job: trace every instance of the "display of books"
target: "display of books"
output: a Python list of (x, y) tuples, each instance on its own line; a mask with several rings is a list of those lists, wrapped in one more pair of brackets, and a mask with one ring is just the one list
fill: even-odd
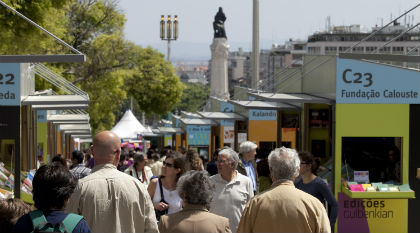
[(409, 184), (398, 185), (390, 184), (385, 184), (381, 182), (374, 182), (370, 184), (361, 184), (357, 182), (349, 181), (345, 181), (344, 183), (344, 187), (348, 188), (350, 191), (355, 192), (412, 192), (412, 191), (409, 186)]

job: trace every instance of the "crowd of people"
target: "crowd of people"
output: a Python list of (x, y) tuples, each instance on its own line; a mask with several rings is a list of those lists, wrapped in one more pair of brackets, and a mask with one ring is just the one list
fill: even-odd
[[(10, 205), (11, 200), (0, 200), (0, 212), (9, 216), (2, 219), (0, 228), (7, 227), (13, 232), (31, 232), (35, 230), (65, 229), (69, 232), (333, 232), (338, 209), (336, 200), (325, 182), (315, 175), (320, 162), (309, 153), (299, 153), (293, 149), (283, 147), (272, 150), (266, 158), (256, 160), (257, 145), (249, 140), (240, 144), (238, 152), (228, 147), (217, 149), (212, 161), (206, 164), (195, 150), (181, 151), (164, 150), (159, 154), (152, 150), (147, 153), (121, 148), (120, 138), (110, 131), (102, 131), (94, 137), (88, 158), (79, 151), (73, 151), (71, 159), (72, 165), (68, 167), (66, 162), (56, 157), (52, 162), (41, 166), (35, 174), (33, 182), (33, 194), (36, 210), (31, 210), (26, 204), (16, 201)], [(329, 211), (325, 208), (324, 203), (328, 203)]]

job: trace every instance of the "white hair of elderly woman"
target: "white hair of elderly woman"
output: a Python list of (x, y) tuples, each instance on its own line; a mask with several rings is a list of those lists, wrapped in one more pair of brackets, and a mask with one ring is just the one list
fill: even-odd
[(300, 159), (296, 150), (290, 148), (282, 147), (274, 150), (269, 154), (268, 159), (269, 167), (271, 168), (274, 181), (285, 179), (288, 180), (294, 180), (298, 176), (299, 172), (300, 163)]

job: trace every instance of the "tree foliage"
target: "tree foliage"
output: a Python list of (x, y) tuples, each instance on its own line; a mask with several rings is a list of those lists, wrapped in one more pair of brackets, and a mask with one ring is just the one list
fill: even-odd
[(185, 86), (180, 103), (177, 105), (177, 109), (181, 111), (185, 111), (194, 112), (198, 111), (205, 105), (210, 93), (210, 88), (207, 86), (202, 84), (194, 83), (186, 83)]
[[(118, 9), (117, 0), (46, 0), (28, 1), (20, 0), (12, 1), (4, 1), (73, 47), (86, 55), (86, 62), (82, 63), (60, 64), (48, 64), (49, 67), (62, 74), (69, 80), (88, 93), (91, 101), (89, 106), (90, 122), (94, 133), (101, 130), (112, 128), (115, 122), (115, 113), (120, 112), (123, 102), (132, 95), (141, 110), (149, 115), (158, 114), (164, 114), (172, 110), (179, 101), (182, 91), (182, 85), (174, 74), (174, 69), (171, 64), (165, 61), (162, 54), (151, 48), (144, 48), (124, 39), (123, 31), (125, 17)], [(0, 28), (4, 29), (0, 35), (0, 54), (55, 54), (72, 53), (66, 48), (37, 28), (21, 19), (6, 9), (0, 6)], [(38, 90), (52, 87), (41, 79), (37, 77), (36, 86)]]
[(134, 64), (138, 64), (132, 68), (133, 75), (125, 81), (129, 94), (133, 96), (138, 102), (141, 109), (147, 113), (164, 114), (172, 110), (180, 100), (183, 87), (179, 79), (174, 73), (175, 70), (169, 62), (165, 61), (163, 55), (150, 47), (146, 48), (137, 47), (135, 60), (133, 60)]
[[(22, 18), (3, 6), (0, 6), (0, 28), (2, 29), (0, 35), (0, 54), (53, 54), (63, 50), (65, 46), (57, 46), (57, 42), (42, 31)], [(71, 0), (39, 0), (35, 1), (15, 0), (4, 0), (3, 2), (55, 35), (62, 38), (67, 20), (64, 16), (68, 5)]]

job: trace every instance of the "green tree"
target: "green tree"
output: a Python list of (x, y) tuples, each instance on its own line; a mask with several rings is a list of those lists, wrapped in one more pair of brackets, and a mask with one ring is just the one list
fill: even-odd
[(76, 77), (80, 77), (81, 82), (78, 82), (82, 90), (86, 91), (89, 95), (91, 102), (89, 106), (90, 122), (93, 129), (93, 133), (110, 128), (114, 125), (115, 121), (114, 111), (117, 111), (121, 103), (126, 97), (126, 89), (124, 85), (124, 80), (131, 76), (131, 71), (122, 68), (128, 65), (129, 51), (132, 44), (125, 41), (120, 33), (116, 33), (111, 35), (102, 35), (97, 38), (91, 43), (88, 51), (86, 51), (89, 56), (86, 62), (78, 65), (79, 67), (75, 73)]
[(175, 106), (180, 100), (183, 88), (183, 86), (179, 79), (174, 73), (174, 69), (170, 63), (164, 60), (164, 55), (149, 47), (147, 48), (143, 48), (136, 46), (136, 56), (134, 57), (132, 70), (133, 75), (129, 78), (125, 82), (128, 89), (128, 93), (135, 98), (142, 110), (148, 114), (156, 114), (161, 115), (173, 110)]
[[(134, 97), (137, 105), (150, 116), (166, 113), (174, 108), (175, 104), (179, 102), (182, 91), (182, 85), (174, 74), (173, 66), (163, 59), (163, 55), (150, 48), (142, 48), (124, 39), (123, 31), (125, 16), (119, 12), (116, 0), (45, 0), (29, 1), (19, 0), (11, 1), (6, 2), (37, 23), (86, 55), (86, 63), (58, 64), (48, 64), (48, 66), (64, 76), (89, 94), (91, 102), (89, 106), (90, 121), (94, 134), (98, 131), (111, 128), (115, 122), (115, 113), (121, 111), (123, 101), (130, 96)], [(0, 35), (0, 53), (5, 54), (55, 54), (72, 53), (66, 48), (40, 30), (11, 13), (6, 9), (0, 6), (0, 28), (4, 29)], [(37, 91), (52, 87), (41, 79), (37, 77), (36, 85)]]
[[(1, 54), (49, 54), (64, 50), (64, 46), (57, 46), (57, 42), (52, 38), (8, 9), (0, 5), (0, 28), (2, 29), (0, 35), (0, 50)], [(36, 23), (61, 38), (64, 32), (63, 29), (67, 19), (64, 16), (67, 6), (71, 0), (44, 0), (30, 1), (18, 0), (14, 1), (8, 0), (4, 0), (4, 2)]]
[(180, 103), (177, 105), (177, 109), (181, 111), (185, 111), (194, 112), (198, 111), (205, 105), (210, 93), (210, 90), (208, 86), (202, 84), (194, 83), (185, 83), (185, 89), (184, 89)]

